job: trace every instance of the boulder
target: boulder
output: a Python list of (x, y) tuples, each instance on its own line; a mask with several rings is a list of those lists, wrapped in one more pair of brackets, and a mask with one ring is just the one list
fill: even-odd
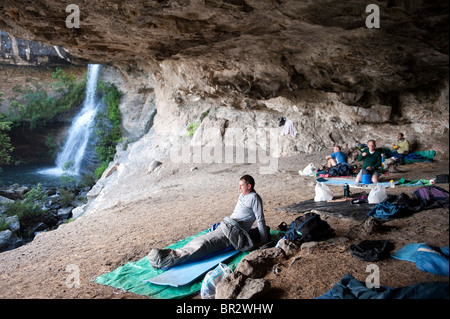
[(15, 201), (11, 199), (0, 195), (0, 214), (1, 212), (2, 207), (4, 210), (4, 205), (7, 204), (11, 204), (15, 202)]
[(216, 292), (215, 299), (255, 299), (263, 297), (270, 289), (271, 285), (269, 281), (265, 279), (260, 279), (250, 278), (246, 276), (239, 272), (233, 272), (217, 284), (216, 288)]
[(5, 221), (8, 225), (8, 229), (13, 233), (17, 232), (20, 228), (20, 224), (19, 221), (18, 216), (10, 216), (5, 218)]
[(162, 163), (156, 160), (154, 160), (150, 165), (147, 171), (149, 173), (153, 172), (155, 169), (161, 165), (162, 165)]
[(216, 289), (215, 299), (236, 299), (242, 288), (246, 281), (247, 277), (236, 271), (226, 277), (217, 284)]
[(0, 234), (0, 252), (6, 251), (7, 250), (14, 249), (22, 245), (23, 243), (22, 239), (21, 239), (16, 236), (8, 229), (7, 230), (1, 231)]
[(248, 255), (243, 258), (234, 271), (240, 273), (247, 277), (254, 278), (258, 278), (262, 277), (266, 274), (268, 269), (271, 269), (273, 265), (277, 263), (286, 257), (285, 252), (281, 249), (275, 247), (267, 249), (261, 250), (257, 250), (252, 252)]
[(6, 249), (9, 245), (9, 242), (12, 235), (12, 232), (8, 229), (5, 230), (0, 232), (0, 251), (2, 251)]
[(237, 296), (236, 299), (255, 299), (262, 298), (270, 289), (271, 285), (269, 281), (265, 279), (259, 279), (247, 278), (245, 281), (244, 285)]
[(284, 238), (279, 241), (278, 240), (277, 247), (278, 247), (284, 251), (286, 255), (291, 255), (296, 253), (300, 248), (300, 246), (295, 242)]
[(0, 202), (4, 202), (6, 200), (14, 201), (13, 199), (15, 195), (14, 191), (11, 189), (0, 189)]
[(22, 198), (30, 189), (29, 187), (25, 186), (21, 186), (18, 184), (14, 184), (6, 188), (0, 189), (0, 196), (2, 196), (12, 200), (17, 200)]
[(270, 282), (264, 279), (259, 279), (264, 276), (265, 276), (268, 270), (272, 269), (273, 265), (286, 258), (285, 252), (279, 248), (274, 247), (269, 249), (257, 250), (252, 252), (243, 258), (238, 265), (233, 273), (229, 275), (220, 282), (218, 284), (216, 288), (216, 299), (251, 299), (260, 298), (270, 290)]
[(84, 215), (85, 213), (86, 204), (81, 206), (80, 206), (73, 209), (72, 212), (72, 218), (75, 219), (79, 218), (79, 217)]
[(71, 213), (74, 208), (74, 207), (71, 206), (69, 207), (60, 208), (57, 213), (58, 218), (63, 219), (68, 219)]

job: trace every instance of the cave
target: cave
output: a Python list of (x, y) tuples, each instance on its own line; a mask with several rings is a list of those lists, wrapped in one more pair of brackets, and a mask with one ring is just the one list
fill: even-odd
[[(122, 94), (119, 107), (122, 115), (123, 142), (118, 146), (116, 156), (88, 196), (90, 202), (82, 208), (83, 218), (65, 226), (71, 235), (70, 240), (79, 244), (73, 251), (81, 256), (89, 254), (81, 249), (83, 242), (73, 234), (78, 232), (99, 246), (105, 262), (87, 271), (92, 278), (98, 269), (109, 270), (131, 259), (144, 256), (149, 245), (138, 240), (151, 230), (160, 229), (171, 218), (158, 213), (150, 218), (146, 213), (162, 204), (159, 196), (173, 192), (175, 199), (171, 211), (184, 217), (182, 226), (200, 231), (220, 213), (202, 214), (194, 210), (189, 212), (200, 225), (191, 222), (183, 208), (185, 202), (191, 203), (203, 192), (191, 190), (189, 186), (215, 182), (214, 187), (224, 196), (231, 196), (226, 183), (230, 172), (237, 174), (259, 165), (254, 171), (263, 182), (260, 187), (267, 192), (273, 178), (284, 178), (276, 185), (292, 185), (298, 178), (298, 166), (285, 164), (292, 158), (301, 158), (306, 165), (338, 143), (355, 160), (358, 145), (374, 138), (380, 147), (391, 147), (399, 132), (403, 133), (416, 151), (435, 150), (438, 162), (448, 164), (449, 155), (448, 58), (448, 1), (418, 0), (341, 1), (255, 0), (99, 0), (95, 1), (5, 0), (0, 3), (0, 21), (1, 39), (20, 39), (17, 54), (7, 45), (0, 52), (0, 74), (6, 79), (6, 65), (27, 64), (26, 43), (41, 43), (58, 49), (62, 57), (53, 56), (48, 62), (84, 69), (90, 64), (102, 64), (103, 79), (116, 85)], [(206, 163), (195, 162), (196, 146), (226, 151), (229, 146), (237, 153), (246, 155), (247, 162), (227, 162), (224, 155)], [(103, 224), (108, 235), (115, 239), (114, 251), (123, 255), (111, 257), (105, 251), (109, 249), (101, 236), (89, 231), (90, 219)], [(96, 297), (96, 289), (83, 287), (79, 295), (76, 290), (43, 294), (47, 297)], [(280, 135), (280, 118), (291, 119), (299, 133), (294, 137)], [(32, 256), (38, 255), (31, 251), (47, 240), (65, 238), (62, 230), (39, 236), (37, 243), (26, 250)], [(151, 243), (168, 244), (182, 237), (176, 230), (159, 231), (161, 238)], [(260, 171), (268, 161), (265, 153), (291, 169)], [(367, 23), (369, 3), (377, 8), (379, 28)], [(293, 296), (316, 296), (312, 288), (299, 289)], [(120, 222), (125, 212), (139, 216), (129, 224)], [(271, 193), (270, 209), (281, 203), (277, 195)], [(111, 227), (97, 216), (111, 219), (121, 227)], [(197, 179), (195, 173), (207, 170), (208, 180)], [(275, 145), (265, 140), (272, 134), (277, 137)], [(225, 211), (226, 206), (220, 199), (214, 204)], [(189, 175), (189, 181), (177, 177), (181, 173)], [(407, 284), (412, 280), (396, 281), (392, 284)], [(102, 297), (109, 293), (98, 288)], [(39, 58), (28, 63), (41, 63)]]

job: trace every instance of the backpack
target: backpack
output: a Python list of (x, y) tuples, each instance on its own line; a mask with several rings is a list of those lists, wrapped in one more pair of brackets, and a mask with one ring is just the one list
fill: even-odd
[(331, 176), (349, 176), (353, 174), (353, 167), (349, 165), (351, 164), (345, 163), (340, 163), (328, 169), (328, 174)]
[(449, 183), (449, 175), (447, 174), (440, 174), (436, 176), (436, 183)]
[(413, 197), (421, 202), (422, 206), (428, 209), (436, 207), (449, 207), (449, 193), (444, 189), (440, 187), (436, 186), (424, 186), (413, 192)]
[(289, 240), (294, 241), (302, 243), (312, 241), (316, 241), (325, 240), (333, 236), (334, 236), (334, 231), (329, 225), (326, 221), (321, 220), (320, 215), (310, 212), (306, 213), (302, 216), (297, 217), (289, 226), (285, 236)]

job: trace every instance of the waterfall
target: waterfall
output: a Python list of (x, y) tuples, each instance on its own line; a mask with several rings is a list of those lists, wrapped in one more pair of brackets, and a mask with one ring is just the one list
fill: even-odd
[(61, 151), (58, 155), (56, 161), (56, 167), (42, 171), (42, 173), (58, 175), (62, 175), (64, 171), (64, 166), (69, 162), (74, 165), (69, 167), (68, 171), (72, 174), (78, 175), (80, 172), (81, 165), (89, 139), (96, 114), (101, 104), (96, 97), (96, 92), (98, 76), (100, 68), (100, 65), (96, 64), (88, 65), (86, 89), (86, 94), (82, 109), (80, 111), (74, 118), (68, 133), (66, 141)]

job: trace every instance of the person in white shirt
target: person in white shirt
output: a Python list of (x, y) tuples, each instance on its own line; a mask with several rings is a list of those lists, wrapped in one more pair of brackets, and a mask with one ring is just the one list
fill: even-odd
[(169, 249), (152, 249), (147, 256), (150, 263), (153, 267), (160, 268), (166, 268), (178, 265), (185, 262), (203, 258), (208, 255), (225, 249), (231, 246), (235, 249), (243, 251), (247, 251), (257, 246), (248, 233), (252, 227), (253, 223), (257, 220), (257, 225), (259, 236), (259, 244), (266, 244), (269, 240), (269, 232), (266, 226), (263, 210), (262, 198), (257, 194), (254, 188), (255, 183), (253, 178), (249, 175), (243, 175), (239, 181), (239, 189), (241, 193), (232, 215), (224, 219), (217, 228), (201, 236), (195, 238), (183, 247), (175, 250)]

